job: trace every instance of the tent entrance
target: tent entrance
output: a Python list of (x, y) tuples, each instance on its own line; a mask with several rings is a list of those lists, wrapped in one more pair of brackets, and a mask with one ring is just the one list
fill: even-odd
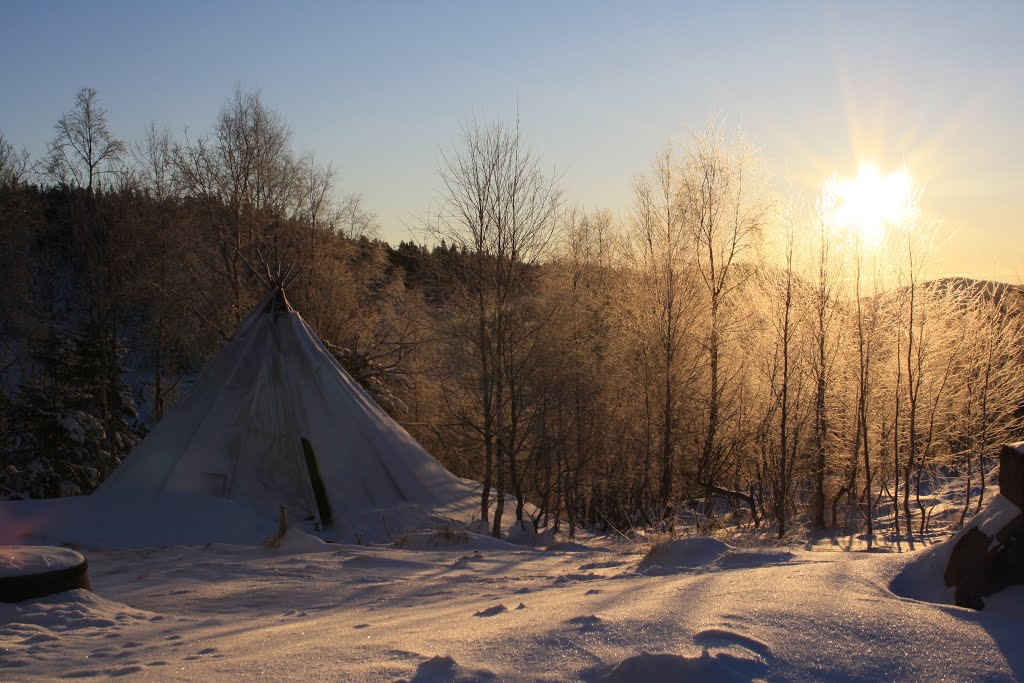
[(333, 515), (327, 494), (312, 445), (309, 440), (304, 437), (300, 437), (304, 456), (304, 461), (311, 486), (313, 491), (319, 518), (324, 529), (328, 528), (331, 524)]

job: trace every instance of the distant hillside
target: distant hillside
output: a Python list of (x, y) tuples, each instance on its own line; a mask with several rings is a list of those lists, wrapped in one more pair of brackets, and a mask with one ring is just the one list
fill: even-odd
[(979, 298), (992, 302), (1001, 309), (1015, 315), (1024, 315), (1024, 286), (1000, 282), (962, 277), (949, 277), (931, 281), (927, 284), (941, 292), (951, 290), (961, 294), (968, 300), (973, 300)]

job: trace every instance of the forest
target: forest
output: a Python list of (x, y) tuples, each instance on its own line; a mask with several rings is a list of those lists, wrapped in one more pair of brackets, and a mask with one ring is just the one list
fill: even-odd
[(746, 526), (782, 537), (808, 527), (888, 534), (911, 545), (928, 531), (934, 487), (956, 479), (964, 481), (960, 524), (981, 508), (1000, 444), (1024, 438), (1024, 292), (1019, 285), (928, 275), (941, 227), (914, 206), (875, 237), (839, 226), (831, 184), (814, 198), (794, 197), (755, 144), (717, 119), (652, 151), (650, 168), (636, 170), (632, 208), (621, 215), (565, 200), (567, 178), (551, 174), (520, 123), (467, 118), (437, 158), (436, 201), (423, 211), (416, 237), (394, 246), (380, 239), (380, 222), (360, 194), (342, 194), (333, 167), (295, 149), (289, 122), (257, 93), (237, 87), (201, 135), (148, 127), (143, 139), (126, 141), (111, 130), (97, 91), (84, 87), (57, 118), (48, 151), (37, 160), (0, 134), (0, 496), (14, 499), (89, 494), (187, 391), (207, 361), (284, 272), (291, 271), (287, 297), (347, 369), (391, 415), (453, 473), (481, 482), (479, 519), (497, 535), (515, 519), (568, 530), (652, 528)]

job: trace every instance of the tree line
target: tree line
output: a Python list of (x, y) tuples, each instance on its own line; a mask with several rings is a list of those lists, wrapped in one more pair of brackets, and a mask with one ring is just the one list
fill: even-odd
[(510, 523), (612, 529), (734, 524), (771, 529), (780, 537), (801, 526), (882, 532), (912, 544), (927, 532), (937, 485), (958, 481), (963, 494), (960, 522), (980, 507), (999, 443), (1020, 437), (1024, 402), (1022, 291), (1014, 285), (927, 277), (935, 227), (911, 212), (876, 244), (835, 223), (829, 185), (809, 207), (783, 194), (759, 150), (717, 121), (665, 145), (633, 183), (633, 206), (623, 216), (566, 202), (562, 178), (546, 171), (518, 122), (468, 120), (438, 160), (438, 199), (422, 217), (420, 240), (392, 246), (377, 238), (378, 220), (358, 194), (340, 194), (333, 168), (293, 149), (290, 127), (257, 93), (235, 88), (205, 135), (177, 137), (150, 124), (142, 140), (127, 143), (113, 135), (95, 90), (83, 89), (57, 124), (45, 156), (35, 162), (0, 135), (0, 407), (0, 493), (13, 498), (89, 493), (169, 409), (264, 292), (266, 271), (291, 265), (299, 272), (287, 296), (354, 377), (449, 470), (481, 482), (479, 523), (496, 535)]

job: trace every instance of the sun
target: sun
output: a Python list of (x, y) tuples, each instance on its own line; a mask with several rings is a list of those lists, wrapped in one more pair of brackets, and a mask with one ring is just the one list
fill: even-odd
[(826, 183), (825, 202), (831, 225), (834, 230), (850, 230), (866, 246), (876, 248), (882, 243), (887, 227), (905, 225), (914, 213), (913, 183), (906, 171), (897, 171), (883, 175), (875, 165), (865, 162), (860, 165), (857, 177), (852, 179), (836, 177)]

